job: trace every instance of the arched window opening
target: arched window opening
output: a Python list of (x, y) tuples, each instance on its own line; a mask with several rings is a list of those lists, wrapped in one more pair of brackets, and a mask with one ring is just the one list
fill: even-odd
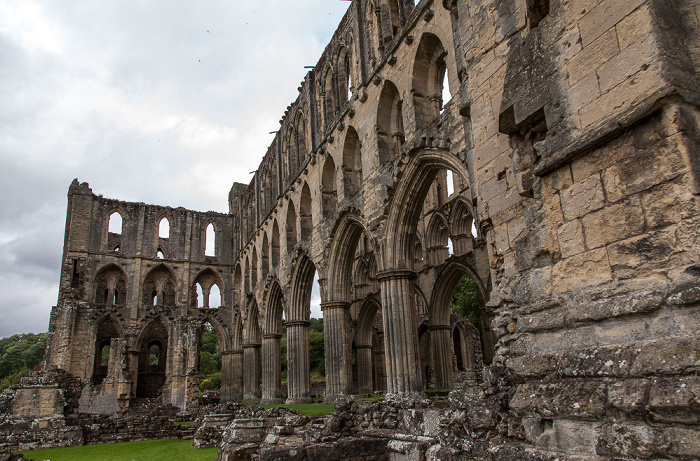
[(216, 246), (215, 242), (216, 236), (214, 227), (212, 223), (209, 223), (206, 228), (205, 239), (205, 256), (215, 256), (216, 252), (215, 250)]
[(392, 37), (397, 35), (398, 31), (400, 27), (400, 18), (398, 0), (389, 0), (389, 9), (391, 25), (391, 33)]
[(218, 308), (222, 306), (222, 298), (219, 286), (215, 283), (210, 287), (209, 298), (209, 308)]
[(253, 251), (251, 261), (251, 284), (250, 288), (251, 292), (255, 290), (258, 282), (258, 267), (259, 261), (258, 257), (257, 248), (253, 246)]
[(387, 79), (379, 99), (377, 119), (378, 141), (379, 160), (381, 164), (392, 161), (399, 155), (405, 139), (404, 134), (402, 108), (402, 102), (398, 91), (395, 85)]
[(448, 238), (447, 246), (448, 252), (448, 256), (450, 256), (450, 257), (454, 255), (454, 249), (452, 240), (449, 236)]
[(165, 257), (163, 251), (159, 248), (157, 252), (156, 257), (158, 259), (165, 259)]
[(287, 251), (288, 253), (292, 252), (297, 242), (297, 222), (295, 208), (293, 201), (289, 200), (288, 204), (286, 222), (286, 235)]
[(160, 238), (169, 238), (170, 234), (170, 223), (168, 219), (169, 218), (164, 217), (160, 220), (159, 227), (159, 231), (158, 233)]
[(211, 398), (210, 393), (217, 391), (221, 388), (221, 374), (222, 369), (221, 346), (219, 337), (209, 322), (203, 324), (199, 347), (199, 379), (200, 397), (207, 399), (211, 403)]
[(201, 283), (196, 283), (195, 287), (195, 291), (196, 307), (199, 308), (203, 308), (205, 305), (204, 295), (204, 291), (201, 285)]
[(304, 183), (301, 194), (300, 207), (301, 240), (310, 240), (313, 226), (312, 219), (312, 206), (311, 195), (308, 183)]
[(348, 127), (343, 150), (343, 162), (342, 166), (343, 174), (343, 178), (344, 196), (346, 199), (356, 194), (359, 190), (362, 184), (362, 170), (361, 147), (359, 137), (356, 130), (352, 126)]
[(428, 256), (428, 262), (432, 265), (437, 265), (441, 264), (451, 255), (450, 251), (454, 252), (454, 248), (450, 247), (452, 243), (449, 237), (449, 233), (448, 228), (443, 218), (436, 213), (431, 219), (428, 226), (427, 234)]
[(151, 299), (151, 304), (152, 306), (156, 306), (158, 297), (157, 296), (157, 291), (153, 290), (151, 293), (150, 297)]
[(376, 14), (374, 9), (373, 2), (367, 2), (366, 18), (369, 50), (369, 56), (371, 68), (376, 65), (379, 54), (377, 46), (381, 43), (381, 39), (379, 33)]
[(267, 233), (265, 233), (263, 239), (261, 250), (261, 263), (262, 277), (265, 278), (269, 271), (269, 243)]
[(455, 187), (454, 178), (453, 174), (451, 170), (446, 170), (446, 182), (447, 196), (450, 197), (455, 191)]
[(336, 177), (335, 164), (332, 156), (329, 154), (326, 158), (324, 165), (322, 176), (322, 202), (323, 214), (325, 218), (329, 218), (337, 209), (337, 198)]
[(308, 153), (307, 143), (306, 126), (306, 119), (303, 112), (299, 111), (297, 114), (295, 126), (296, 146), (296, 166), (303, 164), (305, 160)]
[(158, 366), (160, 363), (160, 354), (161, 348), (159, 343), (151, 343), (149, 347), (149, 366)]
[(106, 278), (102, 276), (98, 278), (96, 282), (95, 303), (99, 305), (107, 304), (109, 291), (108, 288), (108, 282)]
[(136, 398), (153, 398), (158, 397), (161, 393), (166, 380), (166, 372), (168, 336), (168, 332), (160, 321), (153, 321), (142, 334), (139, 346), (138, 369), (136, 391)]
[(122, 305), (126, 303), (126, 285), (125, 281), (120, 277), (115, 284), (114, 297), (114, 305)]
[(271, 244), (271, 261), (272, 267), (276, 267), (279, 263), (280, 253), (280, 233), (278, 223), (276, 219), (273, 224)]
[(442, 80), (441, 102), (441, 106), (440, 113), (442, 114), (445, 108), (449, 101), (451, 101), (452, 97), (449, 86), (449, 82), (448, 71), (445, 66), (443, 81)]
[(475, 358), (476, 366), (482, 366), (482, 362), (485, 364), (490, 364), (493, 358), (494, 342), (494, 336), (490, 326), (490, 321), (482, 307), (476, 282), (471, 277), (464, 275), (459, 280), (454, 291), (451, 308), (452, 312), (460, 316), (468, 326), (474, 326), (474, 338), (463, 338), (467, 342), (471, 341), (475, 344), (467, 344), (466, 349), (475, 351), (476, 359)]
[(479, 237), (478, 236), (476, 224), (474, 220), (472, 220), (471, 227), (471, 235), (475, 238)]
[(331, 126), (336, 114), (336, 108), (335, 97), (333, 89), (333, 73), (331, 68), (329, 66), (326, 71), (324, 78), (323, 90), (324, 112), (324, 116), (326, 123), (325, 127), (327, 131)]
[(121, 249), (119, 245), (116, 245), (114, 248), (114, 252), (116, 253), (120, 252)]
[(324, 342), (323, 313), (320, 306), (321, 302), (320, 289), (318, 278), (318, 272), (315, 271), (312, 284), (309, 309), (310, 309), (309, 342), (309, 366), (312, 382), (321, 381), (325, 381), (325, 359)]
[(416, 128), (421, 130), (428, 126), (441, 113), (443, 102), (448, 102), (444, 99), (449, 93), (449, 84), (445, 84), (446, 73), (445, 50), (438, 37), (427, 32), (422, 37), (416, 52), (413, 71), (413, 93), (416, 122)]
[(243, 284), (241, 266), (239, 263), (236, 267), (234, 274), (233, 288), (234, 290), (234, 299), (233, 301), (234, 305), (240, 303), (241, 301), (243, 289)]
[(109, 224), (108, 229), (109, 233), (118, 234), (122, 234), (123, 224), (123, 220), (121, 214), (118, 212), (113, 212), (109, 218)]

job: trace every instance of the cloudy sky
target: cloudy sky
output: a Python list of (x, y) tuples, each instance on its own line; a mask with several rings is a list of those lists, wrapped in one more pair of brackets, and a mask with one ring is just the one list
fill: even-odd
[(51, 306), (56, 304), (66, 209), (66, 193), (73, 178), (89, 182), (93, 191), (106, 197), (193, 209), (227, 212), (227, 195), (233, 181), (248, 183), (270, 143), (286, 106), (297, 98), (297, 88), (307, 72), (303, 66), (315, 64), (351, 2), (336, 0), (210, 0), (203, 2), (180, 0), (72, 0), (66, 3), (47, 0), (0, 0), (0, 338), (17, 333), (46, 331)]

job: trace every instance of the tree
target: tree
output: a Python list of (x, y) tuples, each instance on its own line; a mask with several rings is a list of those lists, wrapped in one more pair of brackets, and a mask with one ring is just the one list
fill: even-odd
[(466, 321), (479, 328), (481, 324), (481, 316), (479, 308), (479, 303), (477, 286), (475, 281), (469, 277), (463, 276), (458, 283), (452, 298), (452, 311), (457, 314), (463, 317)]

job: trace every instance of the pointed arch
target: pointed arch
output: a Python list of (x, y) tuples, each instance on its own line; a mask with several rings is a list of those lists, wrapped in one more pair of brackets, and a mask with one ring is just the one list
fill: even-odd
[(324, 127), (326, 132), (330, 128), (332, 123), (335, 118), (337, 111), (337, 98), (335, 94), (334, 83), (334, 72), (331, 66), (329, 64), (324, 71), (321, 89), (321, 95), (323, 99), (323, 110), (325, 123)]
[(276, 279), (272, 279), (264, 296), (266, 308), (265, 322), (263, 328), (263, 334), (272, 334), (277, 335), (281, 334), (281, 328), (283, 316), (285, 310), (283, 294), (278, 281)]
[(378, 151), (380, 165), (394, 160), (400, 153), (405, 139), (404, 134), (402, 102), (399, 91), (393, 82), (386, 79), (378, 102), (377, 123)]
[(254, 293), (259, 280), (258, 277), (258, 267), (260, 262), (258, 258), (257, 247), (253, 245), (252, 255), (250, 261), (250, 268), (251, 280), (250, 291)]
[(464, 199), (460, 198), (455, 201), (450, 214), (450, 226), (454, 247), (455, 255), (461, 255), (467, 253), (473, 250), (474, 246), (474, 240), (477, 236), (472, 234), (472, 228), (474, 228), (475, 220), (472, 208)]
[(298, 240), (297, 237), (297, 220), (296, 215), (295, 206), (294, 202), (290, 199), (288, 203), (286, 221), (286, 233), (287, 253), (292, 252)]
[(347, 128), (343, 150), (342, 170), (343, 174), (343, 180), (344, 198), (348, 198), (356, 194), (361, 187), (363, 175), (362, 166), (361, 143), (357, 132), (354, 127), (350, 126)]
[(267, 236), (267, 232), (263, 232), (263, 240), (261, 246), (261, 273), (263, 280), (269, 272), (270, 265), (269, 250), (269, 241)]
[(307, 182), (304, 182), (301, 192), (300, 201), (300, 225), (301, 231), (300, 236), (300, 240), (305, 241), (310, 240), (313, 228), (312, 211), (312, 202), (310, 190)]
[[(139, 351), (136, 396), (138, 398), (154, 398), (159, 396), (165, 383), (166, 377), (169, 337), (169, 332), (162, 317), (158, 316), (148, 323), (141, 331), (137, 342)], [(150, 360), (153, 354), (155, 360)]]
[(203, 249), (205, 257), (206, 256), (216, 257), (216, 229), (213, 221), (209, 221), (206, 225), (203, 231), (204, 241)]
[(440, 149), (430, 148), (417, 151), (406, 166), (391, 203), (387, 222), (386, 243), (384, 255), (386, 267), (393, 269), (413, 269), (416, 231), (424, 201), (436, 175), (442, 169), (451, 169), (455, 175), (459, 175), (463, 181), (467, 182), (468, 174), (466, 168), (457, 157), (447, 151)]
[(428, 262), (433, 265), (437, 265), (445, 261), (449, 256), (448, 251), (449, 239), (450, 233), (446, 218), (439, 212), (434, 212), (429, 222), (426, 234), (426, 244), (427, 248)]
[(242, 266), (240, 262), (236, 266), (234, 270), (233, 287), (233, 305), (240, 305), (242, 301), (242, 295), (245, 290), (243, 286), (243, 281)]
[(175, 305), (176, 295), (175, 280), (177, 280), (171, 270), (164, 264), (159, 264), (150, 271), (144, 278), (142, 293), (142, 303), (145, 305)]
[(441, 41), (436, 35), (429, 33), (424, 33), (421, 38), (415, 57), (413, 71), (413, 100), (415, 112), (416, 128), (420, 130), (426, 127), (439, 115), (443, 105), (443, 90), (444, 79), (447, 67), (445, 59), (446, 52)]
[(196, 291), (197, 284), (201, 287), (202, 293), (202, 300), (201, 307), (206, 308), (217, 308), (223, 305), (222, 289), (224, 286), (223, 280), (219, 274), (210, 268), (206, 268), (198, 273), (193, 282), (191, 293), (191, 306), (194, 308), (199, 307), (198, 298)]
[(123, 338), (124, 332), (119, 323), (112, 315), (104, 315), (97, 323), (95, 330), (94, 362), (92, 379), (95, 384), (99, 384), (108, 376), (110, 363), (116, 351), (111, 351), (112, 339), (117, 338)]
[(336, 298), (328, 301), (350, 301), (352, 297), (352, 283), (353, 267), (355, 252), (361, 237), (364, 233), (368, 237), (372, 236), (366, 229), (360, 217), (353, 213), (344, 213), (340, 219), (333, 233), (328, 251), (328, 260), (335, 262), (328, 267), (327, 292)]
[(329, 219), (337, 210), (337, 197), (336, 174), (335, 162), (334, 161), (332, 155), (328, 154), (325, 159), (322, 174), (322, 185), (321, 189), (322, 195), (322, 211), (324, 218)]
[(316, 272), (316, 268), (310, 257), (302, 253), (297, 258), (291, 276), (292, 283), (291, 288), (291, 296), (288, 311), (288, 321), (309, 321), (310, 317), (310, 308), (311, 294), (314, 276)]
[(280, 234), (279, 227), (277, 219), (274, 219), (272, 228), (271, 249), (271, 267), (276, 267), (279, 265), (280, 255)]
[(300, 109), (296, 115), (294, 127), (296, 150), (296, 168), (297, 168), (304, 163), (309, 151), (307, 123), (306, 120), (305, 112)]
[(158, 238), (169, 239), (170, 237), (170, 228), (171, 226), (170, 219), (167, 215), (163, 215), (159, 220), (158, 231)]
[(119, 209), (115, 209), (108, 214), (108, 232), (112, 234), (121, 235), (123, 232), (123, 218), (122, 213)]

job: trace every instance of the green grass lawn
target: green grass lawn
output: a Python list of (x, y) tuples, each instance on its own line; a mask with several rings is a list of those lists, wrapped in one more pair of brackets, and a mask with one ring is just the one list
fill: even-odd
[(309, 416), (324, 416), (332, 414), (335, 410), (332, 404), (313, 403), (311, 404), (274, 404), (260, 405), (262, 408), (267, 409), (279, 407), (284, 407), (292, 409), (302, 414)]
[(25, 458), (33, 460), (72, 461), (156, 461), (161, 460), (206, 461), (214, 461), (217, 455), (217, 448), (195, 449), (192, 445), (192, 440), (168, 439), (170, 440), (160, 440), (114, 443), (62, 448), (35, 450), (22, 452)]

